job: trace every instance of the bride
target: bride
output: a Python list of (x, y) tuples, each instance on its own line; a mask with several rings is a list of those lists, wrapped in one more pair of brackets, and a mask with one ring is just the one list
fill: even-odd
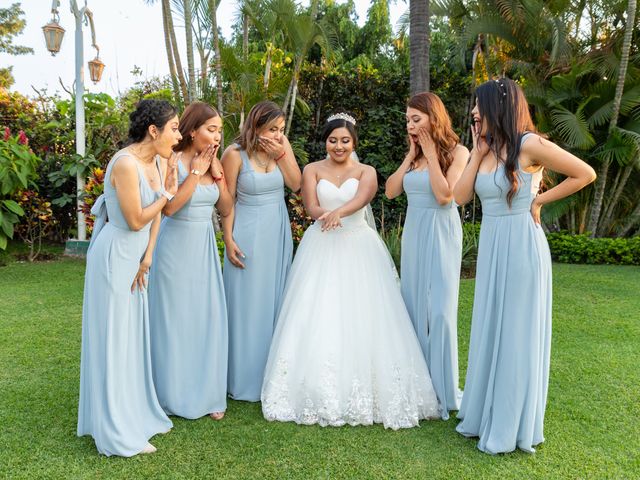
[(327, 426), (383, 424), (387, 428), (396, 429), (417, 426), (421, 419), (439, 417), (439, 407), (425, 361), (401, 295), (386, 247), (376, 232), (365, 220), (366, 207), (377, 192), (376, 170), (351, 158), (357, 142), (354, 118), (342, 113), (328, 118), (323, 134), (328, 155), (326, 159), (307, 165), (304, 170), (302, 192), (305, 208), (316, 221), (305, 233), (290, 272), (266, 367), (262, 393), (262, 410), (266, 419)]

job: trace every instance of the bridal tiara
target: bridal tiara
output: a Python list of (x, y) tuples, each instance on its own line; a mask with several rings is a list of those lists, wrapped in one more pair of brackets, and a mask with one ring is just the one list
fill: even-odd
[(356, 125), (356, 121), (353, 117), (348, 114), (344, 113), (337, 113), (327, 118), (327, 123), (332, 121), (334, 120), (341, 119), (346, 121), (354, 125), (355, 126)]

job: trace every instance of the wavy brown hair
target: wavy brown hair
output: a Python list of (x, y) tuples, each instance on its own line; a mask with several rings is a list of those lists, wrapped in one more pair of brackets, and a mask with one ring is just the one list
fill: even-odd
[[(453, 129), (450, 117), (441, 99), (436, 95), (430, 92), (422, 92), (411, 97), (408, 102), (407, 107), (416, 109), (428, 115), (428, 120), (431, 138), (434, 142), (439, 164), (444, 175), (454, 160), (453, 152), (460, 140), (458, 136)], [(417, 157), (424, 154), (418, 144), (417, 146)]]
[(271, 101), (261, 101), (252, 107), (243, 125), (240, 133), (235, 142), (240, 145), (241, 149), (246, 151), (250, 157), (257, 149), (258, 130), (286, 116), (279, 105)]
[(537, 132), (530, 114), (528, 103), (522, 90), (518, 84), (507, 77), (485, 82), (477, 88), (476, 93), (479, 112), (483, 122), (487, 125), (486, 136), (487, 142), (499, 164), (503, 164), (505, 176), (510, 185), (510, 189), (506, 196), (509, 207), (519, 187), (519, 159), (522, 135), (527, 132)]
[(174, 151), (180, 152), (188, 149), (192, 145), (193, 141), (191, 137), (191, 132), (198, 129), (201, 126), (209, 119), (220, 116), (217, 110), (206, 103), (202, 102), (194, 102), (187, 106), (180, 118), (179, 129), (182, 138), (178, 144), (174, 147)]

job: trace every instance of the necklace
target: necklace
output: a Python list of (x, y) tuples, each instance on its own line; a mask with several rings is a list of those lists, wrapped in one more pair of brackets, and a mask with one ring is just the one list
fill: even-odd
[(261, 168), (265, 170), (265, 173), (267, 173), (267, 170), (270, 163), (270, 159), (265, 160), (267, 161), (260, 160), (259, 156), (256, 152), (256, 154), (254, 158), (256, 164)]

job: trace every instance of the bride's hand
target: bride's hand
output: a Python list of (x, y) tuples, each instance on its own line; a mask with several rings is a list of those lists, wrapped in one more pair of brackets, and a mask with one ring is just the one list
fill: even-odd
[(337, 210), (333, 210), (335, 211), (326, 212), (317, 219), (322, 222), (321, 230), (323, 231), (332, 230), (343, 225), (341, 223), (341, 218)]

